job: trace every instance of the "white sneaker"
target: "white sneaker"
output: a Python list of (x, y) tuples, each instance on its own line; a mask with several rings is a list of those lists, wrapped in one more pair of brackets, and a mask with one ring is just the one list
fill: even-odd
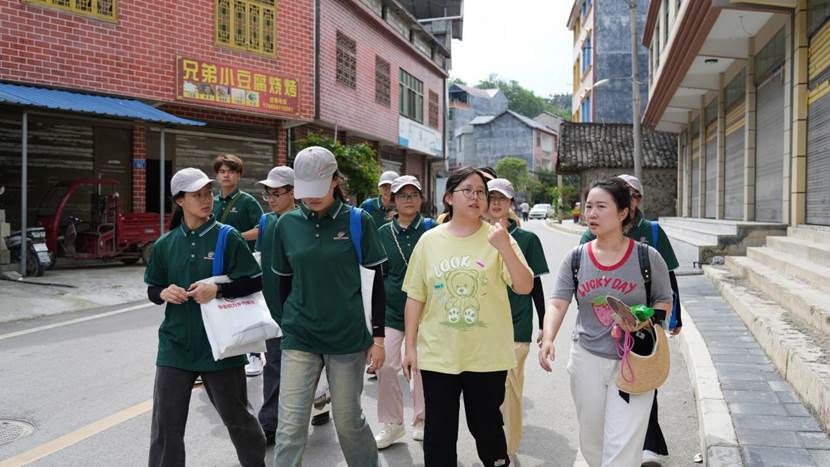
[(641, 467), (662, 467), (662, 456), (661, 456), (654, 452), (649, 450), (642, 450), (642, 460)]
[(382, 429), (375, 437), (376, 443), (379, 450), (386, 448), (402, 438), (406, 432), (405, 427), (401, 424), (384, 424)]
[(416, 441), (423, 441), (424, 437), (424, 427), (423, 423), (419, 423), (413, 426), (412, 439)]
[(253, 354), (248, 356), (249, 362), (245, 367), (246, 376), (251, 377), (260, 375), (263, 371), (263, 363), (262, 359), (259, 354)]

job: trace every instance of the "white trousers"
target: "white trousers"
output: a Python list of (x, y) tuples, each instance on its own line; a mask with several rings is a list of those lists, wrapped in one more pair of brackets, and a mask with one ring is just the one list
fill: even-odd
[(567, 370), (570, 376), (570, 387), (576, 410), (579, 427), (579, 449), (583, 457), (590, 467), (635, 467), (641, 465), (642, 450), (646, 434), (653, 398), (653, 392), (629, 396), (628, 403), (621, 397), (616, 382), (621, 361), (595, 356), (575, 341), (571, 349)]

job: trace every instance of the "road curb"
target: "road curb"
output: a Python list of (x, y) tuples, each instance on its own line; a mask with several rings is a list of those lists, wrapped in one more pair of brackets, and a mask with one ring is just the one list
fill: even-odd
[(585, 229), (579, 229), (569, 228), (557, 223), (550, 223), (546, 221), (542, 223), (549, 229), (573, 235), (577, 235), (580, 236), (584, 233)]
[(689, 313), (683, 312), (683, 330), (679, 335), (682, 351), (693, 387), (697, 406), (700, 443), (704, 459), (704, 464), (708, 466), (734, 466), (743, 464), (730, 411), (721, 388), (717, 372), (706, 344)]

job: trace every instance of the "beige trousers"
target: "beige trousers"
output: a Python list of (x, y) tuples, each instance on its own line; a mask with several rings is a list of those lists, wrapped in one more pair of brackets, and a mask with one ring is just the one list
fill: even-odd
[(522, 435), (522, 407), (525, 363), (529, 352), (529, 348), (530, 344), (526, 342), (514, 342), (514, 351), (517, 364), (513, 369), (508, 370), (506, 381), (506, 390), (505, 399), (501, 409), (504, 420), (504, 424), (507, 447), (508, 454), (513, 455), (517, 453)]

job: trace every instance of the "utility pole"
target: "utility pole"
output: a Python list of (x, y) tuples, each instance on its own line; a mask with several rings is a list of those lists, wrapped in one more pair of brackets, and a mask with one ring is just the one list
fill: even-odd
[(637, 5), (637, 0), (629, 0), (630, 12), (631, 67), (632, 103), (632, 125), (634, 176), (638, 178), (642, 183), (642, 146), (640, 120), (640, 88), (638, 54), (637, 27), (638, 20)]

